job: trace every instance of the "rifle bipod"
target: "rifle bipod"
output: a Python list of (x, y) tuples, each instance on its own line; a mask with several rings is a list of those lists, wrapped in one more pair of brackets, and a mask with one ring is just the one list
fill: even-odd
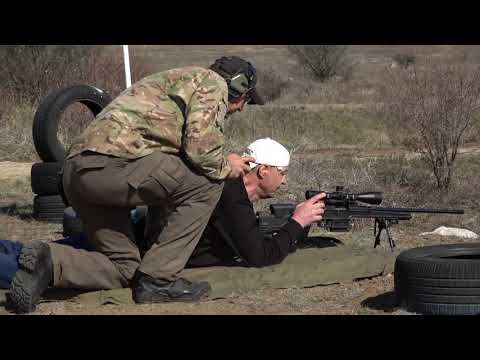
[[(390, 247), (392, 252), (394, 251), (395, 246), (396, 246), (394, 241), (390, 234), (389, 227), (391, 223), (394, 224), (398, 223), (398, 220), (392, 220), (381, 218), (375, 218), (374, 229), (374, 233), (375, 239), (374, 248), (376, 248), (380, 243), (381, 234), (383, 230), (385, 230), (387, 235)], [(378, 226), (378, 233), (377, 230), (377, 224)]]

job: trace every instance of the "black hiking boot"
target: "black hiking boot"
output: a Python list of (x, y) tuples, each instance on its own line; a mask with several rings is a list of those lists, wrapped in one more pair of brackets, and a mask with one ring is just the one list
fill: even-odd
[(8, 298), (9, 304), (16, 313), (29, 313), (34, 311), (36, 306), (45, 290), (46, 290), (53, 280), (53, 265), (49, 245), (43, 242), (35, 241), (23, 246), (19, 259), (19, 269), (16, 273), (12, 281), (11, 289)]
[(153, 303), (176, 302), (193, 302), (198, 301), (209, 295), (211, 288), (208, 282), (204, 281), (196, 283), (187, 280), (183, 278), (179, 278), (178, 280), (171, 282), (154, 278), (141, 272), (137, 271), (132, 281), (132, 292), (133, 300), (137, 303)]

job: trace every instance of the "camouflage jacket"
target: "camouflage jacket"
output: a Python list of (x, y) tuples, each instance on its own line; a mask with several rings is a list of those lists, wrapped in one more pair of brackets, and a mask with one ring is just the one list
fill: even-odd
[(198, 67), (184, 67), (154, 74), (139, 81), (123, 92), (108, 105), (73, 143), (68, 152), (67, 159), (87, 150), (123, 158), (134, 159), (148, 155), (157, 150), (186, 157), (189, 162), (198, 168), (208, 177), (215, 180), (221, 180), (227, 177), (231, 169), (223, 153), (224, 147), (223, 127), (228, 103), (228, 89), (225, 80), (213, 71)]

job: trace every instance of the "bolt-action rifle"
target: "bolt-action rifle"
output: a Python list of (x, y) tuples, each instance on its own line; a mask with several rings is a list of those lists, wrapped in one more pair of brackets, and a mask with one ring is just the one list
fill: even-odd
[[(374, 234), (375, 238), (374, 247), (379, 245), (382, 232), (385, 231), (389, 242), (390, 247), (393, 251), (395, 243), (390, 233), (390, 225), (397, 224), (402, 220), (410, 220), (413, 213), (456, 214), (464, 214), (464, 209), (405, 208), (383, 207), (379, 206), (383, 200), (383, 193), (379, 192), (366, 192), (356, 194), (345, 192), (342, 186), (337, 186), (335, 192), (325, 192), (326, 196), (324, 199), (325, 205), (325, 210), (322, 220), (317, 224), (330, 232), (347, 232), (351, 230), (353, 219), (368, 218), (374, 218)], [(257, 218), (260, 230), (267, 236), (272, 236), (283, 226), (294, 213), (296, 205), (292, 203), (270, 204), (270, 214), (264, 215), (257, 213)], [(307, 190), (305, 196), (308, 199), (325, 191), (319, 191)]]

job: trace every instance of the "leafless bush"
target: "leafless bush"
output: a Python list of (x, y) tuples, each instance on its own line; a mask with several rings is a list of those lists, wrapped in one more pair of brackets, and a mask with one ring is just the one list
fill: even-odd
[(85, 53), (89, 51), (89, 47), (81, 46), (57, 46), (35, 45), (18, 45), (0, 49), (0, 61), (3, 65), (0, 68), (0, 81), (3, 87), (13, 94), (20, 100), (35, 103), (42, 97), (52, 90), (57, 88), (62, 85), (74, 83), (81, 77), (82, 71), (81, 64), (84, 57)]
[[(3, 88), (24, 101), (35, 103), (55, 89), (81, 83), (93, 84), (115, 95), (124, 89), (125, 83), (123, 65), (123, 58), (120, 52), (109, 51), (101, 46), (86, 46), (22, 45), (0, 48), (0, 61), (2, 65), (0, 69), (0, 82)], [(151, 70), (141, 58), (132, 58), (132, 80), (135, 81), (149, 74)]]
[(337, 75), (341, 76), (347, 80), (352, 78), (354, 67), (355, 66), (346, 56), (346, 51), (347, 47), (343, 45), (289, 45), (288, 50), (296, 56), (300, 64), (306, 72), (313, 76), (314, 79), (319, 80), (323, 82)]
[(480, 104), (480, 68), (463, 65), (448, 65), (428, 63), (421, 68), (415, 64), (410, 71), (396, 71), (391, 69), (387, 70), (386, 82), (382, 92), (385, 103), (383, 110), (385, 114), (392, 142), (396, 141), (410, 149), (421, 154), (427, 159), (435, 177), (438, 188), (445, 189), (449, 187), (454, 171), (454, 165), (459, 147), (463, 144), (465, 135), (473, 126)]
[[(81, 79), (84, 83), (92, 84), (106, 91), (114, 97), (125, 89), (125, 78), (123, 57), (120, 52), (107, 52), (100, 48), (96, 48), (90, 50), (84, 59), (82, 66), (84, 70)], [(142, 57), (136, 56), (133, 52), (131, 55), (131, 68), (132, 82), (137, 81), (144, 77), (153, 73), (153, 69)]]

